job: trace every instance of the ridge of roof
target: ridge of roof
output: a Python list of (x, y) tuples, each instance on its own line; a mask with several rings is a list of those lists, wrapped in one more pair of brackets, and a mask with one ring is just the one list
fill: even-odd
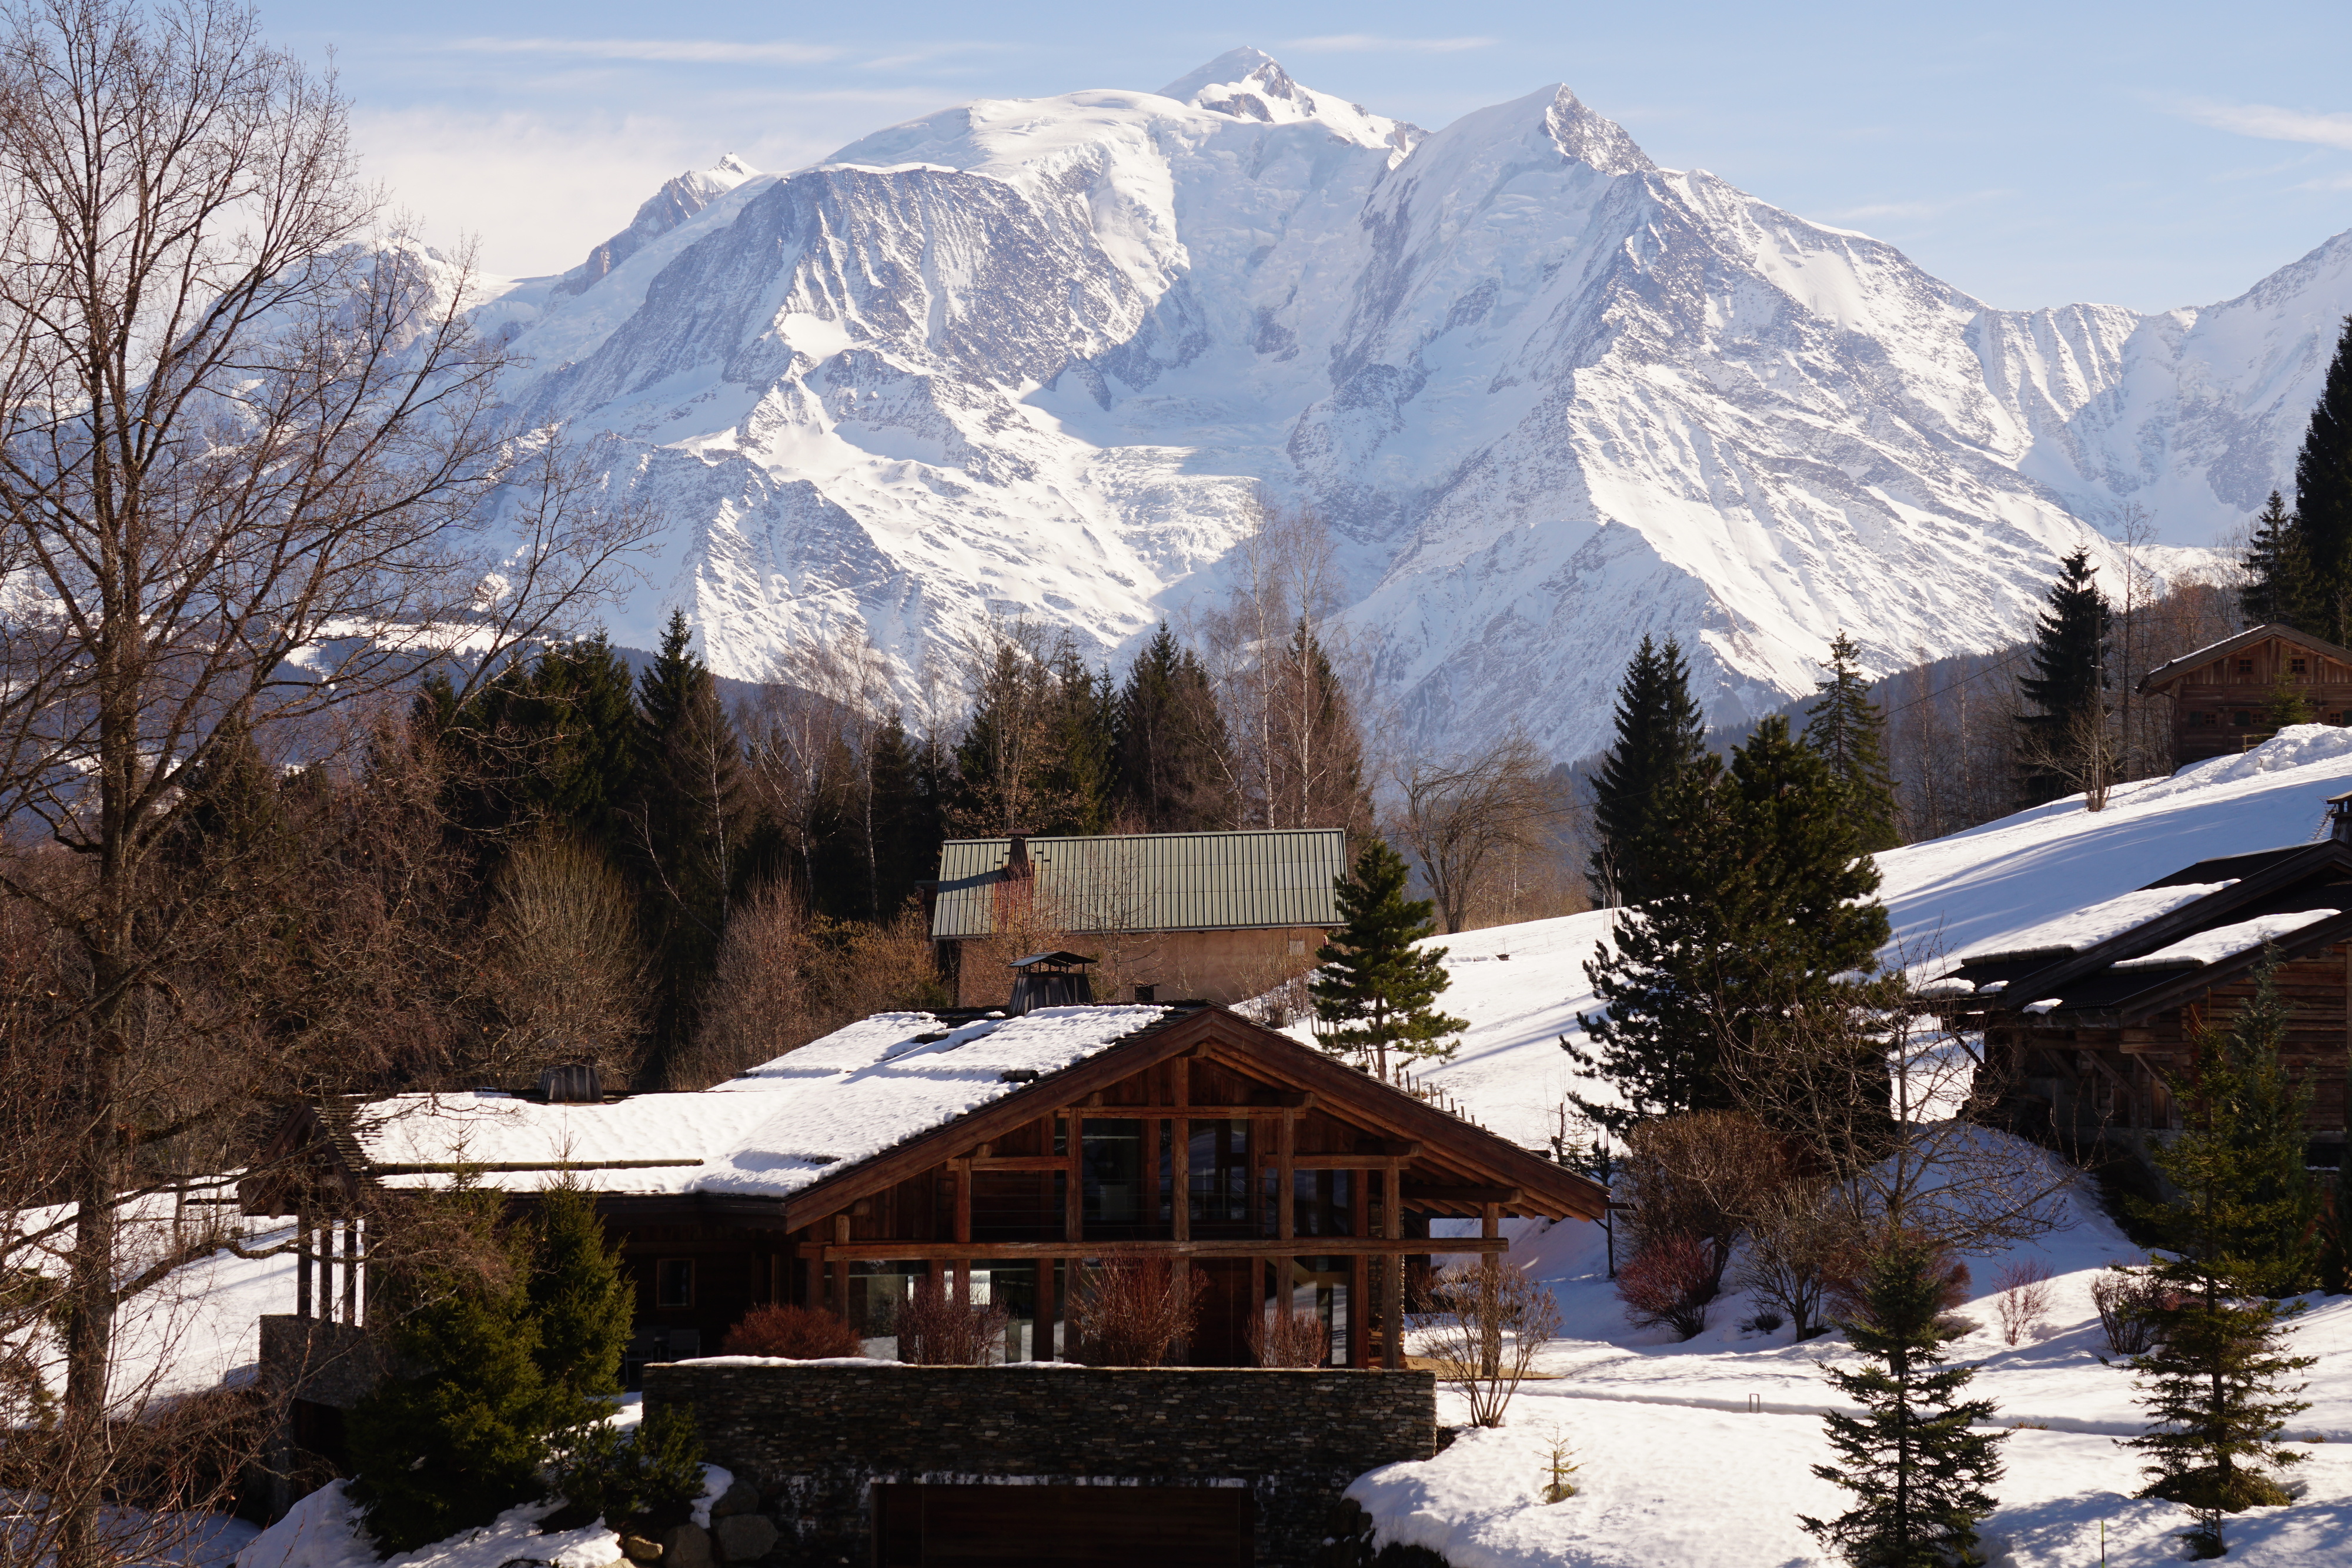
[(2145, 674), (2136, 690), (2138, 695), (2147, 695), (2198, 666), (2229, 655), (2241, 648), (2275, 636), (2352, 665), (2352, 651), (2283, 624), (2264, 623), (2174, 658)]

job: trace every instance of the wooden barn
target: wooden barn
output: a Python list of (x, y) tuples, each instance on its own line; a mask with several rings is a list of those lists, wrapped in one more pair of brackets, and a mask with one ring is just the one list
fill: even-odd
[(1443, 1241), (1445, 1253), (1505, 1253), (1505, 1217), (1599, 1218), (1607, 1194), (1580, 1176), (1343, 1062), (1213, 1005), (1049, 1007), (1017, 1016), (968, 1011), (882, 1015), (856, 1023), (706, 1092), (604, 1098), (555, 1080), (543, 1099), (485, 1092), (335, 1103), (299, 1113), (279, 1132), (271, 1178), (247, 1184), (248, 1213), (299, 1213), (321, 1259), (301, 1270), (302, 1314), (365, 1298), (364, 1282), (334, 1284), (342, 1218), (372, 1186), (443, 1186), (460, 1176), (527, 1197), (564, 1176), (593, 1188), (638, 1286), (635, 1363), (716, 1353), (727, 1330), (754, 1306), (773, 1301), (823, 1306), (848, 1317), (875, 1355), (895, 1355), (895, 1315), (918, 1279), (934, 1274), (1012, 1312), (1002, 1353), (1006, 1361), (1075, 1359), (1068, 1303), (1095, 1260), (1125, 1256), (1163, 1257), (1188, 1272), (1205, 1306), (1189, 1354), (1194, 1365), (1247, 1365), (1249, 1322), (1277, 1301), (1316, 1312), (1329, 1328), (1334, 1366), (1401, 1365), (1407, 1259), (1432, 1253), (1431, 1219), (1471, 1220), (1479, 1234)]
[(2342, 727), (2352, 714), (2352, 652), (2285, 626), (2262, 625), (2173, 660), (2149, 672), (2137, 687), (2139, 695), (2168, 697), (2173, 708), (2176, 767), (2238, 752), (2271, 737), (2277, 727), (2269, 716), (2275, 700), (2285, 693), (2300, 696), (2316, 721)]
[(1940, 1012), (1963, 1028), (1983, 1030), (1987, 1066), (2000, 1075), (2009, 1113), (2024, 1132), (2050, 1129), (2083, 1142), (2110, 1134), (2140, 1144), (2182, 1124), (2172, 1088), (2191, 1077), (2194, 1030), (2200, 1022), (2224, 1022), (2253, 995), (2255, 969), (2268, 948), (2283, 959), (2275, 981), (2287, 1010), (2284, 1062), (2312, 1092), (2308, 1117), (2315, 1165), (2334, 1166), (2345, 1146), (2347, 1051), (2352, 1045), (2352, 794), (2329, 801), (2330, 836), (2313, 842), (2199, 862), (2138, 890), (2082, 908), (1985, 949), (1963, 953), (1947, 976), (1925, 988)]

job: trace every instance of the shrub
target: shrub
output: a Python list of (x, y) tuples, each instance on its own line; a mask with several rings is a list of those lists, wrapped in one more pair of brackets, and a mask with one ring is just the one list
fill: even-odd
[(2094, 1281), (2090, 1292), (2111, 1353), (2119, 1356), (2137, 1356), (2147, 1353), (2157, 1343), (2164, 1312), (2175, 1303), (2176, 1293), (2150, 1276), (2120, 1265), (2114, 1265)]
[[(1855, 1239), (1843, 1244), (1825, 1271), (1825, 1291), (1833, 1318), (1849, 1320), (1863, 1312), (1876, 1249), (1889, 1243)], [(1971, 1275), (1967, 1264), (1941, 1244), (1929, 1242), (1907, 1234), (1897, 1240), (1916, 1241), (1926, 1248), (1929, 1272), (1936, 1284), (1936, 1307), (1939, 1314), (1948, 1314), (1971, 1298)]]
[(1330, 1333), (1318, 1313), (1274, 1306), (1252, 1317), (1247, 1329), (1248, 1344), (1255, 1364), (1263, 1367), (1316, 1367), (1323, 1365), (1330, 1354)]
[(1117, 1258), (1104, 1260), (1089, 1273), (1072, 1303), (1072, 1318), (1080, 1343), (1078, 1358), (1090, 1364), (1145, 1367), (1162, 1365), (1192, 1333), (1199, 1313), (1198, 1293), (1178, 1281), (1175, 1271), (1166, 1260), (1142, 1258)]
[(937, 1275), (914, 1281), (909, 1294), (898, 1312), (898, 1336), (902, 1363), (936, 1365), (985, 1365), (1001, 1350), (1010, 1313), (1006, 1306), (977, 1304), (952, 1290), (948, 1280)]
[(1685, 1341), (1695, 1337), (1706, 1327), (1709, 1303), (1717, 1291), (1710, 1249), (1696, 1237), (1670, 1235), (1648, 1239), (1619, 1271), (1616, 1288), (1630, 1322), (1640, 1327), (1671, 1327)]
[(753, 1309), (727, 1333), (721, 1343), (722, 1354), (761, 1356), (802, 1360), (859, 1356), (864, 1354), (863, 1343), (854, 1329), (842, 1318), (822, 1310), (780, 1303)]
[(703, 1490), (703, 1448), (691, 1407), (659, 1406), (648, 1412), (637, 1430), (626, 1434), (602, 1420), (575, 1430), (553, 1466), (555, 1490), (587, 1521), (601, 1517), (611, 1527), (636, 1526), (642, 1532), (685, 1522)]
[(1796, 1336), (1801, 1342), (1824, 1331), (1822, 1309), (1831, 1273), (1852, 1249), (1852, 1226), (1818, 1184), (1792, 1184), (1767, 1197), (1759, 1206), (1736, 1281), (1774, 1309), (1769, 1327), (1760, 1312), (1755, 1321), (1759, 1328), (1778, 1328), (1784, 1316), (1794, 1322)]
[(1755, 1117), (1738, 1112), (1710, 1111), (1685, 1113), (1641, 1124), (1631, 1133), (1618, 1185), (1630, 1196), (1630, 1226), (1638, 1252), (1654, 1239), (1692, 1239), (1705, 1245), (1708, 1271), (1703, 1301), (1717, 1295), (1737, 1242), (1786, 1177), (1780, 1141)]
[(2046, 1316), (2050, 1309), (2052, 1270), (2048, 1264), (2038, 1260), (2022, 1260), (2006, 1265), (1996, 1276), (1996, 1304), (2005, 1343), (2015, 1346), (2032, 1325)]
[(1427, 1343), (1439, 1376), (1465, 1397), (1475, 1426), (1499, 1427), (1505, 1409), (1538, 1354), (1559, 1329), (1559, 1310), (1553, 1295), (1522, 1270), (1496, 1261), (1449, 1267), (1433, 1276), (1428, 1292)]

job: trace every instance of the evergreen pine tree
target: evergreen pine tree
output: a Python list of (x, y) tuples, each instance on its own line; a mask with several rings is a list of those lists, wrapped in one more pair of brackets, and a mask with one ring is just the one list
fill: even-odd
[(2296, 518), (2286, 511), (2281, 493), (2273, 489), (2253, 524), (2246, 553), (2242, 559), (2246, 580), (2240, 597), (2241, 612), (2248, 625), (2283, 624), (2315, 634), (2317, 618), (2314, 613), (2311, 559)]
[(2294, 476), (2296, 530), (2309, 562), (2312, 587), (2308, 632), (2342, 644), (2352, 632), (2352, 317), (2347, 317), (2297, 457)]
[(1844, 1323), (1850, 1342), (1872, 1364), (1856, 1372), (1824, 1364), (1824, 1375), (1843, 1396), (1863, 1407), (1861, 1416), (1825, 1413), (1829, 1441), (1839, 1462), (1813, 1467), (1816, 1476), (1854, 1494), (1854, 1505), (1833, 1521), (1800, 1516), (1803, 1527), (1858, 1568), (1942, 1568), (1949, 1563), (1978, 1563), (1976, 1525), (1996, 1507), (1990, 1488), (2002, 1474), (1999, 1448), (2008, 1434), (1971, 1431), (1995, 1413), (1990, 1401), (1959, 1399), (1975, 1369), (1943, 1365), (1942, 1346), (1953, 1334), (1938, 1323), (1943, 1280), (1929, 1249), (1915, 1239), (1898, 1235), (1871, 1260), (1859, 1312)]
[(1228, 742), (1207, 672), (1194, 653), (1176, 642), (1164, 621), (1136, 657), (1119, 696), (1117, 722), (1120, 791), (1153, 832), (1211, 831), (1231, 825)]
[(1885, 719), (1855, 663), (1858, 650), (1842, 630), (1834, 636), (1825, 665), (1829, 677), (1815, 684), (1822, 699), (1808, 710), (1804, 740), (1825, 762), (1843, 789), (1859, 848), (1869, 854), (1895, 847), (1902, 841), (1897, 830), (1895, 786), (1885, 748)]
[(1685, 775), (1705, 757), (1705, 729), (1699, 709), (1689, 695), (1687, 669), (1677, 643), (1670, 639), (1661, 649), (1645, 635), (1620, 684), (1614, 717), (1615, 739), (1592, 783), (1598, 844), (1591, 874), (1596, 898), (1605, 905), (1643, 904), (1671, 890), (1656, 862), (1672, 852), (1662, 839), (1660, 823)]
[(1468, 1027), (1467, 1021), (1433, 1011), (1435, 999), (1451, 984), (1442, 967), (1445, 948), (1417, 950), (1412, 944), (1434, 933), (1431, 902), (1405, 897), (1410, 868), (1393, 850), (1377, 839), (1367, 841), (1349, 873), (1339, 879), (1334, 892), (1342, 923), (1318, 952), (1311, 989), (1324, 1048), (1369, 1054), (1383, 1074), (1390, 1056), (1444, 1059), (1454, 1051), (1450, 1038)]
[(2077, 790), (2097, 788), (2101, 775), (2096, 747), (2104, 744), (2110, 610), (2084, 548), (2062, 559), (2062, 575), (2050, 592), (2047, 609), (2038, 620), (2029, 658), (2034, 673), (2021, 679), (2019, 688), (2032, 710), (2017, 716), (2023, 751), (2021, 774), (2029, 804), (2038, 804)]
[(673, 612), (657, 658), (641, 674), (638, 685), (633, 821), (635, 854), (646, 892), (646, 928), (656, 966), (653, 988), (655, 1047), (643, 1070), (650, 1082), (665, 1082), (669, 1054), (687, 1040), (702, 988), (713, 968), (740, 860), (746, 847), (751, 812), (741, 745), (709, 670), (691, 650), (691, 633), (681, 612)]
[(1307, 619), (1300, 617), (1284, 652), (1271, 706), (1275, 737), (1268, 783), (1272, 793), (1265, 824), (1272, 827), (1357, 829), (1370, 821), (1371, 805), (1364, 774), (1361, 734), (1352, 703)]
[(2169, 1202), (2141, 1207), (2172, 1251), (2149, 1267), (2164, 1291), (2154, 1347), (2133, 1361), (2150, 1428), (2126, 1444), (2147, 1456), (2147, 1495), (2187, 1504), (2200, 1519), (2191, 1542), (2204, 1556), (2222, 1554), (2221, 1514), (2287, 1500), (2265, 1467), (2295, 1462), (2302, 1457), (2276, 1442), (2287, 1418), (2307, 1406), (2285, 1381), (2312, 1360), (2285, 1353), (2282, 1315), (2271, 1296), (2305, 1288), (2313, 1270), (2315, 1195), (2303, 1165), (2303, 1095), (2288, 1082), (2277, 1057), (2284, 1025), (2272, 953), (2257, 972), (2256, 996), (2225, 1028), (2209, 1024), (2197, 1031), (2195, 1082), (2179, 1085), (2187, 1124), (2179, 1138), (2157, 1148), (2154, 1162), (2177, 1193)]
[(1651, 873), (1675, 890), (1618, 917), (1607, 949), (1585, 966), (1603, 1010), (1580, 1019), (1593, 1047), (1561, 1042), (1581, 1069), (1611, 1080), (1619, 1092), (1614, 1103), (1570, 1096), (1587, 1115), (1620, 1134), (1646, 1117), (1733, 1105), (1730, 1054), (1753, 1050), (1775, 1023), (1852, 987), (1838, 976), (1869, 969), (1889, 930), (1873, 861), (1862, 853), (1838, 784), (1819, 755), (1790, 737), (1785, 718), (1767, 718), (1725, 769), (1710, 758), (1686, 769), (1655, 823)]
[(407, 1552), (492, 1520), (503, 1510), (538, 1495), (551, 1433), (569, 1412), (569, 1401), (551, 1394), (538, 1364), (539, 1333), (529, 1299), (530, 1259), (518, 1238), (497, 1235), (495, 1199), (485, 1194), (462, 1194), (443, 1199), (467, 1239), (457, 1250), (494, 1263), (474, 1270), (428, 1260), (383, 1283), (378, 1311), (390, 1326), (374, 1329), (390, 1371), (349, 1414), (346, 1433), (356, 1475), (351, 1494), (362, 1507), (365, 1529), (382, 1552)]
[(1089, 672), (1072, 643), (1064, 645), (1052, 666), (1052, 706), (1039, 794), (1043, 810), (1034, 831), (1051, 835), (1094, 835), (1107, 831), (1117, 789), (1116, 687), (1108, 671)]
[(867, 764), (871, 775), (870, 831), (864, 836), (867, 850), (872, 919), (887, 922), (918, 894), (917, 882), (935, 876), (942, 834), (939, 800), (925, 779), (922, 753), (906, 729), (899, 713), (893, 712), (873, 736)]
[(603, 1414), (592, 1402), (598, 1396), (619, 1394), (622, 1358), (631, 1332), (635, 1302), (634, 1286), (622, 1269), (619, 1247), (609, 1245), (592, 1195), (569, 1177), (541, 1192), (535, 1218), (534, 1256), (528, 1293), (539, 1333), (535, 1358), (550, 1395), (561, 1395), (577, 1407), (558, 1424), (568, 1426)]

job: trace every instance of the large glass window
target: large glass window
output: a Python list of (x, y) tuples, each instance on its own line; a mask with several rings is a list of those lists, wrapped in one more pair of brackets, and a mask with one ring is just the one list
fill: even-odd
[(1345, 1170), (1294, 1171), (1294, 1232), (1300, 1236), (1352, 1236), (1351, 1183), (1354, 1173)]
[(920, 1260), (853, 1260), (848, 1276), (847, 1320), (862, 1339), (865, 1354), (880, 1359), (896, 1359), (898, 1354), (898, 1323), (899, 1311), (910, 1297), (916, 1282), (927, 1276), (929, 1265)]
[(656, 1309), (691, 1309), (695, 1304), (695, 1261), (691, 1259), (662, 1259), (656, 1262), (655, 1296)]
[(1270, 1315), (1286, 1304), (1292, 1312), (1320, 1320), (1329, 1335), (1329, 1352), (1324, 1365), (1348, 1365), (1351, 1321), (1350, 1283), (1353, 1265), (1349, 1258), (1326, 1256), (1290, 1258), (1287, 1280), (1284, 1280), (1280, 1267), (1267, 1271), (1268, 1296), (1263, 1309)]
[(1191, 1121), (1189, 1152), (1191, 1222), (1196, 1227), (1247, 1227), (1251, 1226), (1250, 1141), (1251, 1124), (1247, 1119)]
[(1005, 1363), (1051, 1358), (1051, 1346), (1039, 1346), (1036, 1338), (1036, 1264), (1029, 1262), (975, 1261), (971, 1272), (971, 1299), (976, 1306), (1001, 1305), (1010, 1313), (1002, 1342), (991, 1360)]
[(1082, 1218), (1091, 1236), (1097, 1227), (1130, 1227), (1141, 1225), (1146, 1219), (1142, 1120), (1085, 1118), (1081, 1126)]
[(972, 1239), (979, 1241), (1058, 1240), (1064, 1238), (1066, 1216), (1066, 1172), (1008, 1172), (982, 1170), (972, 1175)]

